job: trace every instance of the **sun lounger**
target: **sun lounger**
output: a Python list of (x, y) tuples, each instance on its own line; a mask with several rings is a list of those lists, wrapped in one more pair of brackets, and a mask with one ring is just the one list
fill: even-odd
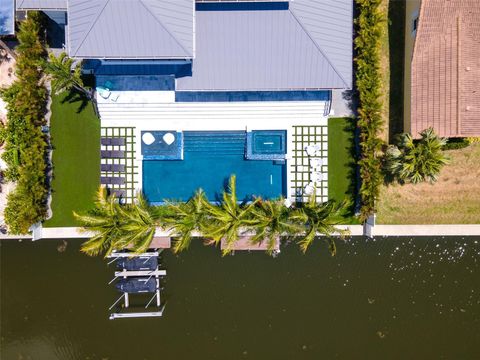
[(319, 158), (313, 158), (310, 160), (310, 164), (313, 169), (315, 169), (320, 170), (323, 164), (323, 160)]
[(319, 144), (313, 144), (311, 145), (307, 145), (305, 148), (305, 150), (308, 156), (314, 156), (318, 153), (317, 152), (321, 150), (321, 145)]
[(125, 144), (125, 138), (119, 137), (115, 137), (109, 138), (103, 137), (105, 138), (101, 138), (101, 145), (110, 146), (124, 146)]
[(110, 172), (125, 172), (125, 165), (123, 164), (101, 164), (101, 171)]
[(108, 88), (98, 87), (96, 89), (98, 93), (102, 98), (107, 99), (108, 99), (111, 94), (110, 90)]
[(120, 95), (117, 93), (112, 93), (110, 97), (110, 100), (114, 102), (118, 102), (117, 101)]
[(125, 178), (123, 177), (111, 177), (105, 176), (107, 177), (101, 177), (100, 180), (101, 184), (106, 185), (123, 185), (125, 182)]
[(125, 156), (125, 152), (120, 150), (101, 150), (101, 157), (104, 158), (124, 158)]
[(311, 195), (315, 192), (315, 187), (313, 183), (311, 182), (305, 186), (304, 189), (304, 195), (310, 196)]
[(323, 179), (323, 174), (320, 172), (315, 172), (317, 171), (313, 172), (312, 171), (311, 177), (312, 175), (312, 181), (318, 183), (322, 181)]

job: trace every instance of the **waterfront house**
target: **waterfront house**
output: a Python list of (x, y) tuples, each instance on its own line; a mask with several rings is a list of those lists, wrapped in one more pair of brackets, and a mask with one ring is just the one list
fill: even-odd
[(424, 129), (431, 127), (442, 137), (471, 137), (480, 136), (480, 4), (480, 0), (412, 0), (406, 2), (405, 53), (405, 93), (404, 130), (415, 136)]
[(236, 173), (239, 195), (242, 199), (257, 195), (269, 198), (282, 195), (295, 201), (303, 201), (315, 190), (319, 201), (328, 200), (328, 137), (327, 118), (332, 112), (332, 90), (350, 89), (352, 85), (353, 0), (244, 1), (138, 0), (17, 0), (17, 11), (42, 10), (49, 17), (48, 36), (57, 41), (51, 46), (55, 52), (62, 49), (71, 57), (83, 60), (83, 72), (94, 76), (102, 136), (102, 167), (101, 182), (127, 201), (131, 199), (135, 190), (141, 188), (151, 203), (160, 203), (166, 198), (187, 199), (197, 187), (202, 187), (210, 200), (214, 201), (229, 175)]

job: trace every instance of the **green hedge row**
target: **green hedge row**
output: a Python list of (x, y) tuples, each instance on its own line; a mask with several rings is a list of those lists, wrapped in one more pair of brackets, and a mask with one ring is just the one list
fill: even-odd
[(465, 148), (474, 143), (478, 143), (480, 142), (480, 138), (476, 137), (470, 137), (466, 138), (450, 138), (447, 143), (443, 148), (443, 150), (453, 150)]
[(361, 217), (363, 221), (375, 212), (375, 202), (379, 195), (380, 187), (383, 181), (381, 156), (383, 141), (380, 137), (383, 125), (383, 120), (381, 115), (382, 105), (382, 85), (380, 67), (380, 54), (382, 30), (382, 24), (385, 20), (384, 15), (379, 8), (383, 0), (357, 0), (358, 15), (356, 21), (356, 27), (357, 35), (355, 39), (356, 55), (355, 59), (356, 73), (356, 85), (359, 96), (358, 122), (361, 152), (359, 163), (361, 182), (360, 193), (362, 201), (361, 212)]
[(470, 142), (465, 138), (450, 138), (452, 139), (448, 139), (448, 141), (444, 147), (443, 146), (443, 150), (450, 150), (461, 149), (469, 146), (470, 144)]
[(15, 234), (22, 234), (27, 233), (30, 226), (35, 223), (44, 219), (46, 212), (46, 203), (48, 191), (46, 178), (47, 158), (47, 140), (40, 127), (45, 124), (45, 114), (48, 94), (43, 81), (43, 74), (41, 68), (41, 62), (45, 55), (45, 49), (39, 38), (41, 26), (41, 18), (38, 13), (30, 12), (27, 20), (23, 21), (17, 35), (19, 42), (17, 49), (18, 56), (16, 66), (16, 72), (17, 80), (7, 89), (2, 91), (2, 97), (7, 104), (8, 116), (8, 122), (3, 134), (5, 142), (5, 151), (2, 157), (9, 167), (4, 175), (7, 180), (15, 181), (17, 185), (14, 191), (8, 195), (5, 213), (5, 221), (9, 228), (9, 232)]

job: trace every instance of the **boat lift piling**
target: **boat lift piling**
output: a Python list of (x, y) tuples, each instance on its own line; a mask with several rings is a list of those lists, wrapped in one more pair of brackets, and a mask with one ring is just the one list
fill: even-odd
[(155, 251), (151, 251), (138, 255), (128, 252), (114, 252), (108, 257), (113, 258), (107, 265), (117, 262), (117, 267), (120, 267), (120, 271), (115, 271), (115, 276), (109, 283), (109, 285), (118, 280), (115, 285), (118, 291), (122, 292), (122, 295), (110, 306), (109, 311), (116, 306), (123, 298), (124, 302), (124, 308), (130, 308), (130, 295), (142, 293), (154, 293), (143, 309), (148, 309), (155, 298), (157, 311), (144, 312), (118, 312), (111, 313), (109, 319), (145, 317), (159, 317), (163, 315), (165, 304), (161, 304), (161, 290), (160, 277), (166, 276), (166, 270), (159, 269), (159, 264), (158, 257), (161, 252)]
[(125, 296), (125, 293), (123, 294), (109, 307), (109, 311)]

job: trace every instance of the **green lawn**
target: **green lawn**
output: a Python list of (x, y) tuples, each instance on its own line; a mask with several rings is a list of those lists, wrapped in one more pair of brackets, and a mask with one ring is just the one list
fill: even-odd
[(59, 227), (76, 226), (72, 211), (84, 211), (92, 208), (94, 195), (99, 186), (100, 168), (100, 120), (95, 116), (92, 104), (83, 102), (77, 97), (72, 98), (66, 94), (53, 97), (51, 124), (50, 128), (53, 148), (53, 158), (54, 176), (52, 186), (52, 205), (53, 217), (43, 224), (47, 227)]
[(355, 173), (354, 146), (354, 129), (355, 127), (354, 120), (350, 118), (330, 118), (328, 124), (328, 178), (329, 198), (337, 202), (347, 199), (351, 204), (344, 215), (344, 222), (348, 224), (359, 223), (354, 216)]

